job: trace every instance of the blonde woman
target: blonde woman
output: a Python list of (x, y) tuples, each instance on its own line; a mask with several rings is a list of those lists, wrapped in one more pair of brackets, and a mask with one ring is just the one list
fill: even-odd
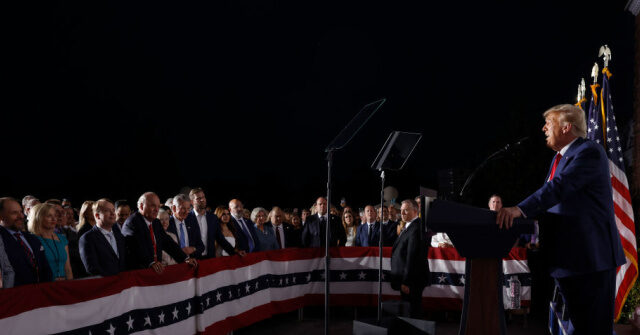
[(82, 205), (79, 216), (79, 222), (77, 226), (78, 234), (78, 239), (85, 233), (92, 229), (96, 222), (93, 213), (93, 207), (94, 201), (85, 201)]
[(66, 238), (63, 234), (58, 234), (54, 232), (57, 221), (57, 209), (55, 205), (46, 203), (39, 204), (32, 208), (29, 214), (28, 230), (36, 236), (43, 246), (46, 258), (51, 269), (54, 280), (58, 280), (73, 279), (73, 275), (69, 259), (68, 242)]

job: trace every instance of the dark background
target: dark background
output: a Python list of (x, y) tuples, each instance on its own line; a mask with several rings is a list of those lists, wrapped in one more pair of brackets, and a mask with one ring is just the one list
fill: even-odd
[(21, 197), (32, 193), (41, 199), (71, 197), (77, 207), (82, 200), (104, 197), (136, 199), (143, 191), (155, 190), (163, 200), (186, 187), (204, 187), (211, 205), (222, 204), (237, 196), (249, 207), (279, 205), (285, 207), (310, 206), (317, 196), (326, 193), (325, 147), (366, 103), (385, 97), (388, 101), (345, 150), (335, 154), (334, 199), (344, 198), (356, 207), (379, 200), (379, 177), (369, 167), (391, 130), (417, 131), (425, 135), (403, 172), (388, 173), (388, 184), (400, 189), (400, 199), (415, 196), (420, 186), (444, 190), (437, 177), (450, 169), (459, 182), (488, 155), (526, 135), (532, 137), (514, 154), (489, 164), (478, 175), (465, 201), (484, 206), (490, 193), (503, 193), (506, 205), (514, 204), (541, 184), (553, 153), (544, 147), (541, 112), (558, 103), (574, 103), (580, 77), (591, 83), (590, 72), (600, 46), (607, 43), (613, 52), (611, 82), (619, 129), (628, 130), (632, 111), (633, 16), (624, 10), (625, 1), (542, 1), (528, 2), (482, 1), (401, 3), (391, 2), (227, 1), (203, 2), (61, 1), (17, 4), (6, 13), (11, 23), (4, 49), (9, 58), (0, 135), (4, 148), (0, 172), (2, 195)]

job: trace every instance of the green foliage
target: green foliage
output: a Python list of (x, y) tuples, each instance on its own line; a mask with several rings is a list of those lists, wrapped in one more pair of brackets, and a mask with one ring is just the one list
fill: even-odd
[(622, 310), (620, 319), (619, 319), (618, 323), (628, 323), (632, 316), (636, 307), (640, 305), (640, 280), (637, 279), (628, 295)]

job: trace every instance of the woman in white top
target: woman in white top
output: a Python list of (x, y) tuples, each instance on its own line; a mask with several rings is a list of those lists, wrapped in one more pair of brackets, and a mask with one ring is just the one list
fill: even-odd
[(355, 246), (356, 231), (356, 227), (355, 220), (351, 211), (344, 211), (342, 218), (342, 222), (347, 238), (345, 246)]
[[(220, 228), (223, 235), (228, 242), (235, 248), (236, 246), (236, 232), (233, 226), (230, 222), (231, 215), (227, 207), (223, 206), (218, 206), (214, 213), (218, 216)], [(216, 257), (229, 256), (229, 255), (216, 241)]]

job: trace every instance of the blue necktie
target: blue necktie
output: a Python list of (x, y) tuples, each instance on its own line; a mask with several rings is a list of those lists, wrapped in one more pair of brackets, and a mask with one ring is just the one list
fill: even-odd
[(115, 239), (115, 237), (113, 234), (113, 232), (109, 232), (106, 236), (107, 236), (110, 244), (116, 255), (117, 256), (119, 257), (119, 255)]
[(247, 238), (249, 246), (249, 252), (252, 252), (254, 248), (254, 242), (251, 235), (248, 230), (242, 219), (237, 220), (239, 221), (241, 228), (246, 236), (247, 236)]
[(184, 223), (181, 222), (180, 225), (180, 236), (179, 240), (180, 244), (180, 247), (183, 248), (186, 246), (185, 237)]

